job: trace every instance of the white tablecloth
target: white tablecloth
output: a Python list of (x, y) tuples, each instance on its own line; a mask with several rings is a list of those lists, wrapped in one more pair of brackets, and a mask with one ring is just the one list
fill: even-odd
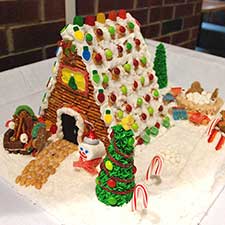
[[(5, 130), (4, 125), (5, 121), (10, 119), (16, 107), (21, 104), (29, 104), (37, 113), (41, 100), (42, 94), (44, 93), (45, 85), (51, 73), (51, 68), (55, 59), (51, 59), (10, 70), (0, 73), (0, 126), (0, 134)], [(220, 89), (220, 94), (225, 100), (225, 59), (169, 45), (167, 45), (167, 50), (168, 74), (170, 82), (179, 86), (187, 87), (195, 80), (200, 81), (205, 89), (211, 90), (217, 87)], [(51, 217), (51, 216), (44, 212), (44, 210), (33, 205), (28, 200), (24, 199), (13, 191), (8, 184), (5, 183), (1, 177), (0, 179), (0, 225), (15, 225), (13, 224), (21, 225), (30, 224), (28, 225), (47, 224), (60, 224)], [(224, 212), (225, 208), (224, 204), (225, 200), (225, 191), (223, 191), (217, 200), (210, 209), (207, 216), (202, 220), (201, 224), (204, 225), (214, 224), (219, 225), (225, 225)], [(157, 43), (152, 41), (148, 41), (149, 46), (153, 57), (154, 55), (155, 47)]]

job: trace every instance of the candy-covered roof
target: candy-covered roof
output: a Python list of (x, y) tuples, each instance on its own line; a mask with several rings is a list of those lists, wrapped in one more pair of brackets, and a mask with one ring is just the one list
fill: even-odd
[[(99, 13), (96, 17), (92, 16), (88, 16), (85, 18), (78, 16), (74, 17), (74, 24), (67, 24), (61, 31), (61, 35), (63, 40), (59, 43), (60, 47), (57, 54), (59, 59), (63, 55), (77, 54), (81, 57), (84, 64), (89, 75), (88, 75), (95, 89), (96, 102), (100, 105), (100, 109), (102, 114), (102, 118), (109, 127), (120, 122), (129, 124), (128, 126), (135, 131), (136, 136), (141, 135), (146, 127), (154, 126), (156, 122), (163, 122), (160, 117), (163, 113), (164, 107), (158, 91), (157, 79), (153, 70), (150, 53), (143, 37), (141, 34), (139, 24), (136, 19), (124, 10), (120, 10), (118, 13), (114, 11), (110, 12), (107, 19), (104, 13)], [(59, 62), (57, 62), (55, 72), (57, 73)]]

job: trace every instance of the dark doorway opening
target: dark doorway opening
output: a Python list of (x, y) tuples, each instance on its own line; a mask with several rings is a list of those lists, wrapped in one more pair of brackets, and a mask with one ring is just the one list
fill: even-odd
[(76, 125), (76, 121), (75, 117), (74, 117), (66, 114), (62, 114), (61, 116), (62, 124), (62, 129), (64, 137), (63, 139), (67, 140), (73, 143), (78, 145), (77, 139), (78, 133), (78, 129), (79, 129)]

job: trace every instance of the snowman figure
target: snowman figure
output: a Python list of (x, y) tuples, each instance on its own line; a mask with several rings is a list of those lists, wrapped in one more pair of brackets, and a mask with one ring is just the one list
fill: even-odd
[(103, 157), (105, 153), (105, 148), (103, 143), (98, 139), (97, 139), (95, 134), (93, 130), (90, 130), (87, 136), (84, 137), (83, 142), (78, 146), (79, 152), (79, 156), (80, 154), (79, 160), (74, 162), (73, 165), (76, 168), (82, 168), (92, 175), (96, 175), (98, 172), (96, 168), (101, 162)]

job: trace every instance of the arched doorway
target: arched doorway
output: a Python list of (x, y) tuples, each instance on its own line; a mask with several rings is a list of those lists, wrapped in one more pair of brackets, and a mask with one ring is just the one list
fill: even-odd
[(63, 139), (64, 139), (78, 145), (80, 143), (84, 128), (84, 123), (83, 119), (79, 113), (72, 108), (64, 107), (57, 110), (57, 125), (58, 129), (57, 132), (57, 137)]

